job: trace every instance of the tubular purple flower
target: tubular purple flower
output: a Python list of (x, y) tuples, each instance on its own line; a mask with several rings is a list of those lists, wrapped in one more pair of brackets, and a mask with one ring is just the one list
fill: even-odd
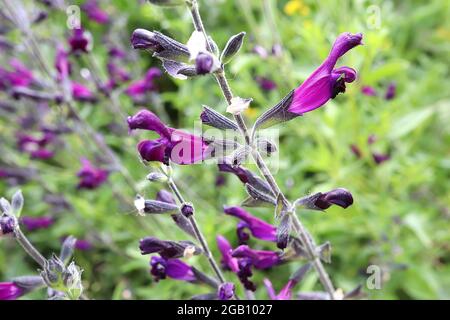
[(373, 152), (372, 156), (376, 164), (379, 165), (386, 161), (390, 160), (390, 158), (391, 158), (389, 154), (385, 154)]
[(139, 129), (149, 130), (158, 133), (161, 137), (155, 140), (147, 140), (141, 141), (138, 145), (138, 150), (142, 158), (147, 161), (158, 161), (168, 164), (169, 159), (173, 162), (181, 165), (192, 164), (203, 160), (210, 156), (212, 151), (208, 146), (209, 144), (200, 137), (166, 126), (155, 114), (147, 110), (141, 110), (135, 115), (127, 119), (130, 130)]
[(74, 28), (73, 31), (72, 35), (69, 37), (68, 41), (71, 48), (71, 53), (79, 54), (82, 53), (86, 53), (89, 51), (92, 44), (92, 40), (90, 34), (86, 32), (81, 28)]
[(45, 229), (49, 227), (54, 224), (55, 221), (53, 217), (49, 216), (34, 217), (28, 216), (24, 216), (20, 218), (20, 222), (25, 226), (28, 231), (34, 231), (40, 229)]
[(267, 269), (279, 264), (282, 262), (279, 253), (271, 251), (257, 250), (252, 249), (246, 245), (242, 245), (232, 251), (232, 256), (238, 258), (248, 258), (251, 262), (254, 267), (258, 269)]
[(222, 284), (221, 284), (218, 289), (218, 298), (221, 300), (230, 300), (232, 299), (234, 295), (235, 287), (233, 283), (227, 282)]
[(60, 81), (65, 79), (70, 75), (71, 71), (71, 65), (68, 59), (68, 55), (66, 51), (64, 49), (62, 45), (58, 45), (56, 52), (55, 63), (55, 68), (57, 69), (58, 75), (58, 80)]
[(257, 78), (256, 76), (256, 81), (257, 81), (261, 89), (265, 91), (271, 91), (276, 89), (277, 88), (277, 84), (269, 78), (263, 77), (258, 76)]
[(109, 21), (109, 15), (99, 7), (98, 2), (97, 0), (87, 0), (81, 7), (85, 12), (90, 20), (97, 22), (99, 24), (107, 24)]
[(77, 175), (80, 179), (78, 186), (79, 189), (95, 189), (105, 182), (108, 177), (108, 171), (98, 168), (94, 167), (87, 159), (83, 158), (81, 159), (82, 167)]
[[(276, 228), (270, 224), (252, 215), (243, 209), (239, 207), (225, 207), (224, 210), (225, 214), (233, 216), (245, 222), (246, 223), (245, 227), (249, 229), (252, 235), (256, 238), (267, 241), (276, 242), (277, 240), (276, 232)], [(244, 226), (241, 224), (241, 233)]]
[(27, 87), (35, 81), (33, 74), (22, 62), (15, 58), (10, 60), (10, 64), (13, 69), (11, 72), (7, 72), (6, 79), (12, 87)]
[(134, 99), (137, 100), (141, 99), (145, 94), (149, 92), (156, 91), (157, 87), (154, 82), (156, 78), (160, 77), (162, 74), (159, 68), (151, 67), (147, 72), (144, 78), (131, 83), (125, 91), (125, 93)]
[(249, 279), (253, 276), (252, 269), (251, 270), (252, 264), (251, 259), (247, 258), (242, 258), (238, 260), (239, 270), (237, 274), (241, 282), (245, 288), (246, 289), (252, 291), (256, 291), (256, 285)]
[(328, 208), (332, 205), (337, 205), (343, 208), (347, 208), (349, 206), (353, 204), (353, 198), (351, 193), (347, 190), (343, 188), (338, 188), (325, 193), (324, 193), (319, 196), (315, 202), (315, 206), (319, 208), (324, 210)]
[(25, 290), (13, 282), (0, 282), (0, 300), (15, 300), (22, 296), (24, 293), (25, 295)]
[(167, 259), (160, 257), (156, 256), (152, 256), (150, 263), (151, 267), (151, 273), (153, 276), (155, 281), (158, 281), (167, 277), (177, 280), (192, 282), (197, 281), (197, 279), (191, 267), (182, 261), (178, 259)]
[(233, 272), (238, 272), (239, 270), (238, 259), (235, 258), (231, 256), (232, 251), (232, 247), (226, 238), (220, 235), (216, 237), (216, 239), (217, 243), (219, 251), (220, 251), (222, 256), (221, 263), (223, 269), (232, 271)]
[(279, 294), (276, 294), (276, 293), (270, 280), (266, 278), (266, 279), (263, 280), (265, 286), (268, 292), (268, 294), (271, 300), (290, 300), (292, 296), (292, 290), (296, 283), (294, 280), (289, 280), (287, 284), (282, 289)]

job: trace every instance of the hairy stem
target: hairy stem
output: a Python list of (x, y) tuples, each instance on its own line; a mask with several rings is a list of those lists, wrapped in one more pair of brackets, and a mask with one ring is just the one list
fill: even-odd
[[(224, 277), (221, 271), (214, 258), (205, 238), (199, 227), (197, 222), (195, 218), (195, 213), (188, 217), (188, 218), (192, 225), (196, 237), (199, 242), (210, 265), (218, 279), (221, 284), (226, 282)], [(175, 195), (180, 203), (186, 203), (182, 195), (174, 181), (171, 176), (168, 181), (168, 185)]]
[(31, 243), (19, 228), (17, 228), (14, 233), (15, 237), (16, 240), (28, 255), (37, 263), (38, 263), (41, 268), (44, 269), (47, 260), (43, 257), (43, 256)]
[[(294, 231), (295, 230), (305, 247), (323, 286), (330, 296), (331, 300), (335, 298), (334, 295), (335, 289), (321, 261), (316, 252), (316, 248), (311, 236), (298, 218), (294, 213), (293, 218)], [(275, 196), (280, 197), (287, 208), (292, 207), (284, 194), (279, 187), (276, 181), (261, 155), (257, 149), (252, 148), (252, 156), (262, 174), (270, 186)], [(226, 78), (223, 68), (214, 74), (228, 105), (234, 96)], [(208, 39), (198, 8), (197, 0), (192, 0), (188, 4), (190, 9), (194, 25), (197, 31), (201, 31), (205, 36), (206, 39)], [(241, 114), (234, 115), (234, 117), (239, 129), (247, 144), (252, 147), (252, 142), (245, 122)]]

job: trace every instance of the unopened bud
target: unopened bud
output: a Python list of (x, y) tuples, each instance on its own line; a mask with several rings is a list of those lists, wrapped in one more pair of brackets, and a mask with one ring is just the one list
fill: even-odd
[(194, 214), (194, 208), (192, 204), (188, 203), (183, 203), (181, 207), (181, 212), (184, 216), (188, 218)]

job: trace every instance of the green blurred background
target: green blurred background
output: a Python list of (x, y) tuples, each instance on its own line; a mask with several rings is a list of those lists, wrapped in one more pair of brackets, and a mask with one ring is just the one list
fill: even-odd
[[(362, 283), (369, 299), (450, 299), (450, 182), (450, 76), (450, 2), (445, 0), (419, 1), (332, 1), (208, 0), (199, 2), (206, 29), (222, 49), (230, 36), (241, 31), (247, 32), (243, 49), (228, 66), (229, 81), (236, 95), (255, 99), (245, 115), (249, 123), (298, 85), (323, 61), (337, 35), (344, 31), (364, 33), (364, 46), (357, 47), (340, 60), (340, 65), (353, 66), (358, 72), (358, 81), (347, 86), (347, 92), (331, 101), (324, 107), (280, 126), (279, 165), (275, 178), (291, 200), (310, 193), (344, 186), (352, 192), (355, 202), (346, 210), (331, 207), (326, 213), (299, 212), (300, 217), (319, 243), (328, 240), (332, 245), (332, 263), (326, 266), (336, 286), (347, 291)], [(75, 253), (76, 262), (84, 269), (83, 277), (88, 297), (100, 299), (177, 299), (208, 292), (208, 288), (172, 280), (154, 283), (149, 272), (149, 257), (139, 255), (138, 240), (150, 234), (165, 239), (185, 239), (168, 217), (158, 215), (159, 227), (151, 217), (138, 217), (132, 206), (134, 192), (119, 173), (112, 173), (107, 184), (94, 191), (76, 190), (80, 156), (95, 160), (95, 147), (75, 134), (65, 135), (56, 157), (50, 161), (35, 161), (16, 150), (15, 135), (21, 130), (16, 120), (0, 114), (0, 163), (37, 169), (38, 176), (21, 185), (12, 185), (0, 179), (0, 194), (8, 198), (19, 188), (23, 190), (25, 201), (24, 215), (41, 216), (55, 210), (43, 197), (49, 193), (63, 195), (73, 208), (57, 213), (57, 222), (48, 229), (27, 233), (34, 244), (47, 255), (59, 250), (62, 236), (69, 234), (94, 242), (93, 250)], [(82, 13), (83, 26), (94, 35), (93, 53), (100, 69), (105, 73), (107, 50), (102, 44), (105, 35), (122, 44), (129, 55), (128, 69), (135, 79), (141, 78), (149, 66), (161, 66), (149, 53), (133, 50), (128, 43), (134, 28), (157, 30), (185, 43), (192, 32), (190, 17), (185, 7), (164, 9), (137, 1), (113, 0), (100, 2), (112, 19), (110, 27), (94, 24)], [(236, 220), (223, 214), (222, 205), (238, 205), (245, 197), (244, 188), (235, 176), (226, 176), (226, 185), (216, 188), (217, 168), (214, 164), (175, 167), (176, 179), (186, 198), (195, 204), (198, 219), (216, 258), (220, 257), (215, 241), (216, 234), (223, 234), (236, 246)], [(213, 78), (208, 76), (186, 81), (176, 80), (165, 74), (159, 81), (160, 92), (151, 96), (151, 102), (145, 105), (134, 105), (131, 99), (118, 90), (117, 94), (123, 113), (131, 115), (143, 106), (157, 113), (173, 127), (192, 129), (198, 120), (202, 103), (224, 113), (226, 105)], [(162, 186), (144, 181), (148, 170), (140, 163), (135, 150), (136, 141), (150, 135), (144, 132), (130, 137), (126, 130), (110, 123), (124, 124), (124, 118), (108, 109), (108, 100), (104, 99), (95, 104), (78, 103), (76, 107), (89, 124), (104, 135), (106, 141), (117, 153), (143, 195), (151, 199)], [(35, 272), (36, 266), (10, 238), (0, 240), (0, 281)], [(42, 40), (42, 49), (49, 65), (53, 65), (54, 49), (51, 40), (63, 41), (68, 32), (65, 12), (54, 10), (47, 20), (32, 29)], [(301, 263), (297, 262), (267, 271), (256, 271), (254, 279), (258, 286), (256, 298), (268, 298), (261, 279), (269, 277), (278, 291)], [(383, 271), (383, 284), (380, 290), (365, 289), (368, 265), (379, 265)], [(281, 57), (269, 56), (265, 60), (251, 51), (257, 44), (269, 50), (276, 43), (281, 43), (284, 49)], [(300, 291), (321, 290), (316, 275), (312, 271), (298, 287)], [(277, 89), (266, 93), (254, 78), (258, 76), (270, 78), (277, 84)], [(272, 223), (272, 209), (250, 209), (252, 213)], [(385, 100), (383, 96), (388, 85), (394, 81), (398, 92), (393, 100)], [(372, 158), (372, 152), (389, 154), (391, 159), (377, 166)], [(196, 256), (188, 262), (209, 273), (205, 259)], [(275, 245), (251, 239), (251, 247), (275, 250)], [(45, 119), (49, 124), (58, 121), (62, 111), (56, 107)], [(32, 68), (33, 64), (23, 49), (13, 54)], [(374, 97), (361, 94), (362, 86), (372, 86), (379, 94)], [(35, 107), (32, 103), (20, 101), (20, 113), (25, 114)], [(352, 144), (357, 145), (363, 154), (359, 159), (350, 150)], [(17, 31), (7, 37), (18, 44), (23, 41)], [(377, 137), (375, 144), (366, 143), (371, 134)], [(42, 298), (45, 293), (39, 292), (27, 297)], [(232, 273), (226, 273), (228, 280), (238, 281)], [(75, 68), (75, 76), (83, 66), (81, 61)], [(0, 60), (3, 65), (11, 57), (3, 56)], [(25, 0), (30, 10), (35, 6)], [(0, 100), (9, 99), (0, 93)]]

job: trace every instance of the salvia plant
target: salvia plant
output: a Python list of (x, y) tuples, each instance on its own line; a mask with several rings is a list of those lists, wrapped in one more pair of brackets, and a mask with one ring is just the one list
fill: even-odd
[[(43, 106), (56, 105), (70, 122), (70, 126), (47, 127), (42, 121), (35, 135), (20, 132), (17, 136), (17, 150), (35, 160), (48, 161), (54, 158), (65, 134), (75, 132), (95, 154), (95, 158), (80, 157), (76, 191), (97, 189), (104, 185), (114, 189), (109, 177), (116, 172), (137, 197), (123, 201), (132, 202), (138, 214), (137, 221), (152, 219), (152, 224), (158, 228), (160, 219), (170, 219), (173, 223), (163, 239), (150, 233), (136, 244), (142, 255), (148, 255), (150, 273), (154, 281), (184, 281), (209, 288), (209, 293), (196, 295), (192, 299), (254, 299), (254, 291), (266, 289), (269, 299), (349, 299), (362, 297), (360, 286), (349, 292), (336, 288), (324, 265), (331, 262), (331, 242), (317, 243), (299, 218), (299, 213), (304, 210), (323, 211), (334, 205), (344, 209), (354, 204), (351, 192), (341, 187), (288, 199), (274, 177), (267, 160), (283, 148), (264, 136), (264, 129), (274, 127), (318, 109), (346, 90), (346, 86), (355, 81), (358, 72), (349, 66), (337, 66), (338, 60), (348, 52), (362, 44), (363, 34), (341, 33), (330, 46), (329, 54), (304, 82), (289, 92), (275, 105), (266, 109), (253, 124), (247, 123), (242, 114), (252, 104), (253, 98), (235, 96), (225, 74), (227, 68), (245, 44), (245, 31), (234, 35), (221, 47), (205, 29), (197, 0), (150, 0), (150, 4), (172, 8), (185, 6), (192, 18), (192, 33), (188, 41), (177, 40), (156, 30), (136, 29), (131, 36), (131, 47), (158, 60), (164, 72), (177, 79), (194, 81), (201, 76), (208, 77), (219, 86), (227, 106), (225, 110), (205, 105), (198, 101), (198, 118), (204, 126), (216, 129), (215, 134), (191, 132), (172, 127), (152, 106), (150, 96), (158, 88), (157, 81), (164, 74), (159, 68), (153, 67), (143, 71), (139, 80), (131, 81), (131, 73), (121, 65), (127, 50), (111, 45), (108, 50), (107, 79), (103, 77), (92, 54), (93, 36), (80, 25), (71, 29), (65, 45), (55, 44), (55, 56), (51, 67), (44, 57), (31, 26), (45, 21), (45, 13), (31, 18), (21, 3), (4, 0), (1, 15), (23, 35), (29, 58), (37, 64), (44, 77), (38, 77), (18, 60), (11, 60), (11, 69), (0, 68), (0, 89), (13, 99), (31, 101)], [(72, 258), (74, 249), (88, 249), (90, 242), (70, 236), (62, 240), (60, 253), (45, 257), (30, 241), (22, 230), (30, 231), (47, 228), (55, 222), (55, 216), (50, 214), (42, 217), (21, 216), (24, 200), (18, 190), (9, 201), (1, 197), (0, 236), (13, 239), (37, 265), (37, 273), (0, 282), (0, 299), (16, 299), (35, 290), (46, 289), (49, 299), (88, 299), (83, 289), (82, 270)], [(206, 238), (203, 226), (197, 221), (196, 200), (187, 198), (176, 178), (176, 171), (183, 171), (183, 166), (198, 164), (198, 174), (209, 163), (217, 164), (218, 172), (234, 175), (248, 195), (238, 204), (224, 204), (223, 213), (237, 221), (236, 233), (238, 242), (235, 246), (223, 235), (217, 234), (214, 239)], [(78, 102), (94, 104), (101, 99), (107, 100), (108, 112), (122, 118), (118, 129), (121, 135), (138, 130), (150, 131), (154, 139), (141, 140), (136, 147), (140, 160), (147, 169), (146, 180), (164, 186), (153, 200), (143, 196), (113, 148), (106, 143), (104, 137), (93, 129), (76, 108)], [(293, 264), (295, 272), (286, 276), (284, 287), (275, 288), (267, 277), (259, 284), (253, 275), (285, 264)], [(111, 17), (101, 8), (100, 1), (88, 0), (81, 6), (90, 20), (101, 25), (111, 24)], [(315, 272), (322, 286), (322, 291), (297, 293), (294, 289), (307, 273)], [(149, 104), (149, 109), (144, 108), (127, 118), (121, 109), (118, 92), (128, 96), (136, 105)], [(33, 178), (42, 180), (36, 170), (15, 170), (0, 171), (1, 175), (19, 181)], [(85, 65), (94, 86), (89, 86), (76, 80), (73, 74), (74, 60)], [(67, 200), (47, 192), (46, 202), (61, 210), (69, 210), (71, 206)], [(274, 214), (271, 222), (252, 214), (253, 208), (262, 208)], [(255, 79), (266, 91), (279, 89), (269, 78)], [(266, 243), (272, 251), (250, 246), (250, 237)], [(60, 1), (44, 1), (52, 10), (65, 10)], [(395, 95), (395, 84), (390, 84), (384, 97), (391, 100)], [(373, 153), (374, 161), (380, 163), (389, 159), (389, 155)], [(194, 264), (204, 258), (210, 268), (207, 272)], [(216, 242), (221, 257), (215, 256), (209, 245), (212, 240)], [(373, 96), (377, 92), (367, 86), (362, 93)], [(252, 161), (259, 171), (255, 173), (246, 165)], [(272, 55), (280, 55), (281, 48), (274, 46)], [(171, 235), (183, 233), (185, 240), (178, 240)], [(37, 119), (23, 119), (22, 127), (27, 128), (27, 123)], [(351, 148), (356, 155), (361, 154), (356, 145)], [(119, 191), (116, 196), (123, 197), (124, 193)], [(266, 54), (259, 47), (258, 54)], [(101, 239), (113, 248), (111, 242)]]

